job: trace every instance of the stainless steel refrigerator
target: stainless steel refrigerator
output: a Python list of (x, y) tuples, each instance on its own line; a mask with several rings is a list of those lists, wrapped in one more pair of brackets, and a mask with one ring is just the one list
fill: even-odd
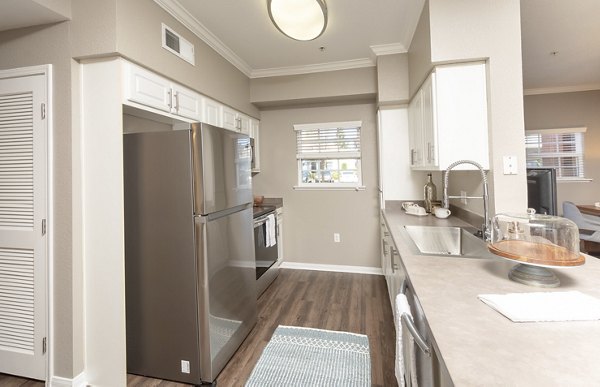
[(256, 285), (252, 219), (251, 150), (248, 136), (205, 124), (192, 124), (188, 129), (124, 134), (125, 245), (127, 342), (127, 368), (130, 373), (194, 384), (213, 382), (256, 322)]

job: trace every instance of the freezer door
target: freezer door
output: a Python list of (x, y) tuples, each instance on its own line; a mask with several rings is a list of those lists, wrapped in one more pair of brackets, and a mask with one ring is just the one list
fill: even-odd
[[(127, 371), (131, 373), (196, 384), (200, 377), (198, 364), (199, 360), (198, 338), (196, 269), (194, 224), (192, 196), (191, 159), (189, 144), (189, 131), (176, 132), (137, 133), (124, 135), (124, 191), (126, 306), (127, 350)], [(182, 369), (182, 362), (190, 362), (190, 373)]]
[(252, 202), (251, 169), (251, 149), (249, 136), (202, 123), (192, 125), (192, 143), (194, 186), (194, 214), (199, 215), (205, 215)]
[(252, 226), (252, 207), (246, 206), (243, 210), (231, 213), (225, 212), (213, 215), (195, 217), (197, 248), (197, 261), (199, 283), (198, 292), (198, 319), (200, 327), (200, 373), (203, 381), (212, 382), (230, 359), (255, 324), (257, 315), (256, 296), (256, 286)]

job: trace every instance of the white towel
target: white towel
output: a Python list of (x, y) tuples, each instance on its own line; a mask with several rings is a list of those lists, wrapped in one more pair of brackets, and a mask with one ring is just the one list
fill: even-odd
[(276, 224), (275, 215), (270, 213), (267, 217), (265, 224), (266, 231), (265, 240), (266, 247), (268, 247), (275, 246), (277, 242), (276, 237)]
[[(414, 339), (402, 322), (401, 316), (406, 313), (412, 318), (409, 304), (405, 295), (400, 293), (396, 296), (395, 303), (395, 310), (396, 342), (396, 357), (395, 372), (398, 384), (401, 387), (405, 386), (405, 375), (409, 375), (406, 378), (409, 387), (417, 387), (415, 348)], [(407, 362), (410, 368), (407, 373)]]
[(497, 294), (486, 294), (478, 295), (479, 299), (514, 322), (584, 321), (600, 319), (600, 300), (596, 298), (582, 293), (578, 291), (567, 291), (563, 292), (545, 292), (523, 293)]

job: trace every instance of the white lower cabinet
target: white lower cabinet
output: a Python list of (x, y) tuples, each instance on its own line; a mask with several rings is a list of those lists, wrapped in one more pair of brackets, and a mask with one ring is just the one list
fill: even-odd
[[(453, 382), (445, 365), (438, 352), (433, 335), (429, 328), (424, 311), (404, 269), (402, 258), (392, 237), (383, 215), (380, 218), (381, 228), (382, 268), (386, 281), (393, 315), (396, 320), (395, 300), (398, 293), (404, 293), (408, 301), (413, 319), (414, 326), (429, 348), (429, 354), (425, 353), (415, 342), (414, 348), (414, 360), (417, 370), (417, 382), (421, 385), (439, 387), (454, 386)], [(403, 333), (397, 330), (396, 335)]]
[(381, 254), (382, 260), (382, 270), (386, 281), (392, 309), (394, 309), (396, 295), (402, 291), (406, 277), (401, 261), (401, 256), (393, 240), (383, 216), (381, 216), (381, 246), (382, 250)]

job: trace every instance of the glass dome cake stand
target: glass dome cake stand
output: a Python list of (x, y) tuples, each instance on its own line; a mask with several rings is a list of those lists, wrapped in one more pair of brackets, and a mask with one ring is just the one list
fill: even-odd
[(510, 270), (508, 277), (512, 280), (526, 285), (551, 288), (560, 286), (559, 278), (548, 268), (564, 268), (578, 266), (585, 263), (585, 256), (580, 253), (579, 246), (579, 232), (575, 223), (565, 218), (547, 215), (536, 215), (533, 210), (528, 210), (528, 214), (497, 214), (492, 220), (492, 237), (488, 247), (489, 251), (498, 256), (519, 263)]

